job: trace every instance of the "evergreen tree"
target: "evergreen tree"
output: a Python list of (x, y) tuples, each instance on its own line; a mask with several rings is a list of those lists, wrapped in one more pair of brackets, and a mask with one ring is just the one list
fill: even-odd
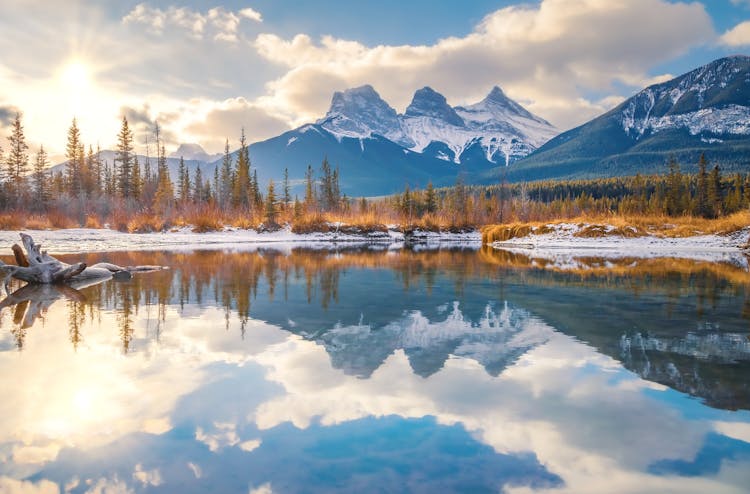
[(196, 170), (194, 182), (194, 186), (193, 199), (195, 203), (201, 203), (203, 199), (204, 186), (203, 182), (202, 173), (199, 165)]
[(696, 204), (695, 215), (706, 218), (710, 217), (712, 213), (710, 208), (708, 196), (708, 181), (707, 164), (704, 153), (702, 153), (699, 160), (699, 169), (697, 179), (697, 186), (695, 204)]
[(257, 174), (257, 170), (253, 170), (253, 174), (251, 182), (251, 196), (254, 208), (259, 210), (263, 205), (263, 200), (262, 195), (260, 191), (260, 187), (258, 178)]
[(275, 226), (278, 212), (277, 209), (277, 200), (275, 192), (274, 180), (270, 180), (269, 185), (267, 191), (265, 203), (265, 223), (269, 226)]
[(187, 170), (184, 163), (184, 159), (181, 155), (179, 162), (178, 169), (178, 183), (177, 190), (178, 198), (180, 202), (184, 202), (186, 197), (185, 176)]
[(81, 171), (82, 165), (80, 157), (80, 148), (82, 145), (80, 131), (78, 127), (76, 118), (73, 118), (71, 125), (68, 132), (65, 156), (67, 160), (66, 165), (66, 181), (69, 192), (74, 196), (79, 196), (81, 192)]
[(230, 204), (233, 189), (234, 173), (232, 169), (232, 161), (230, 153), (228, 138), (227, 140), (226, 138), (224, 154), (221, 167), (220, 181), (220, 185), (215, 188), (217, 199), (221, 207), (225, 207)]
[(674, 158), (670, 158), (669, 165), (669, 171), (667, 180), (666, 201), (666, 210), (668, 215), (675, 216), (682, 214), (684, 212), (683, 201), (684, 197), (683, 180), (679, 165)]
[(237, 159), (235, 177), (232, 193), (232, 204), (236, 207), (241, 207), (246, 208), (250, 206), (250, 197), (251, 181), (250, 168), (249, 151), (246, 142), (244, 127), (241, 132), (240, 143), (240, 147)]
[(425, 192), (425, 211), (431, 214), (437, 212), (437, 199), (435, 191), (433, 185), (431, 181), (429, 181)]
[(720, 169), (718, 165), (715, 165), (712, 170), (709, 177), (708, 194), (708, 203), (711, 217), (719, 217), (723, 212), (723, 194)]
[(337, 210), (340, 199), (340, 196), (338, 182), (338, 171), (333, 171), (326, 156), (321, 165), (321, 172), (320, 195), (321, 206), (323, 210), (330, 211)]
[(304, 204), (305, 208), (309, 211), (316, 207), (316, 201), (314, 185), (314, 178), (312, 166), (309, 164), (305, 174), (306, 185), (305, 189)]
[(129, 127), (127, 119), (123, 115), (121, 129), (118, 135), (118, 141), (115, 159), (117, 186), (120, 196), (126, 199), (132, 198), (133, 192), (132, 176), (133, 164), (133, 133)]
[(159, 153), (158, 162), (157, 188), (154, 200), (155, 206), (160, 212), (164, 213), (172, 206), (174, 199), (174, 188), (169, 173), (164, 146), (161, 146)]
[(11, 134), (8, 138), (9, 146), (8, 154), (6, 159), (7, 167), (7, 178), (10, 183), (12, 192), (11, 195), (15, 197), (16, 201), (20, 203), (26, 194), (26, 189), (25, 182), (29, 167), (28, 146), (26, 143), (23, 128), (21, 121), (21, 115), (18, 111), (13, 122)]
[(288, 168), (285, 167), (284, 171), (283, 182), (283, 196), (282, 200), (283, 202), (282, 206), (283, 210), (286, 210), (288, 206), (291, 201)]
[(750, 208), (750, 173), (748, 173), (745, 178), (743, 190), (744, 202), (744, 207), (746, 207)]
[(139, 160), (137, 154), (133, 154), (132, 180), (131, 178), (132, 186), (132, 197), (137, 200), (141, 200), (143, 188), (143, 183), (140, 166)]
[(47, 153), (41, 145), (34, 162), (33, 177), (33, 186), (34, 198), (38, 205), (43, 208), (45, 207), (49, 199), (48, 171), (47, 170), (48, 162)]

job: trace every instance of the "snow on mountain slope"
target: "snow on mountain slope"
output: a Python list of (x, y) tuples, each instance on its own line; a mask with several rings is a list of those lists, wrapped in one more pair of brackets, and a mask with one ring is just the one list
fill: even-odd
[(706, 131), (715, 134), (750, 135), (750, 100), (747, 95), (750, 91), (750, 56), (734, 56), (721, 59), (694, 70), (670, 81), (646, 88), (624, 103), (620, 111), (623, 130), (637, 140), (647, 134), (671, 129), (686, 128), (693, 136)]
[(331, 106), (325, 117), (317, 123), (338, 138), (349, 137), (364, 139), (376, 134), (384, 137), (414, 152), (421, 153), (428, 152), (428, 147), (437, 145), (437, 150), (431, 151), (433, 156), (445, 160), (461, 163), (463, 153), (468, 149), (478, 145), (482, 148), (487, 161), (495, 163), (507, 163), (527, 155), (559, 132), (543, 119), (535, 116), (509, 98), (497, 87), (482, 101), (474, 105), (454, 108), (449, 105), (444, 96), (428, 87), (417, 90), (404, 114), (400, 115), (381, 98), (371, 86), (367, 85), (334, 94)]
[(331, 107), (324, 118), (316, 122), (337, 137), (369, 138), (373, 134), (380, 135), (408, 148), (411, 143), (405, 140), (398, 114), (380, 96), (371, 85), (365, 85), (360, 87), (347, 90), (343, 92), (335, 92), (332, 99)]

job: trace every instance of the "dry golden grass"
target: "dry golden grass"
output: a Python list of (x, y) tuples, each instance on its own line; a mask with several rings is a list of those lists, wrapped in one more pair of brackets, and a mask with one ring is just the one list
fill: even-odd
[(84, 224), (85, 228), (99, 229), (103, 227), (98, 217), (93, 215), (88, 215), (85, 220)]
[(291, 225), (292, 232), (299, 234), (304, 234), (318, 232), (322, 232), (324, 233), (330, 231), (329, 220), (321, 214), (309, 214), (294, 220)]
[(49, 218), (45, 215), (32, 215), (25, 219), (25, 228), (33, 230), (44, 230), (52, 228)]
[(531, 234), (545, 234), (554, 230), (548, 224), (537, 222), (530, 222), (528, 223), (513, 223), (502, 225), (490, 225), (486, 226), (481, 229), (483, 243), (492, 243), (498, 241), (505, 241), (514, 238), (524, 237)]
[(142, 212), (131, 217), (127, 223), (127, 231), (131, 233), (144, 233), (159, 232), (169, 228), (170, 225), (168, 221), (152, 213)]
[(591, 238), (609, 236), (621, 236), (629, 238), (651, 235), (672, 238), (683, 238), (697, 235), (712, 234), (726, 235), (750, 226), (750, 211), (745, 210), (719, 219), (708, 219), (689, 216), (678, 217), (658, 216), (615, 215), (601, 216), (580, 216), (568, 219), (545, 222), (514, 223), (498, 225), (487, 225), (481, 229), (484, 243), (507, 240), (533, 234), (539, 234), (551, 231), (550, 225), (565, 223), (574, 223), (584, 227), (575, 236)]

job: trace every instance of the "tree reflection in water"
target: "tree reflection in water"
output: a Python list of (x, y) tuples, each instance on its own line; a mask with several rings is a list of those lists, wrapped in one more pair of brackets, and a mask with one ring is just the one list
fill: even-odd
[[(592, 256), (578, 258), (576, 266), (563, 268), (530, 256), (485, 248), (481, 250), (389, 251), (366, 249), (320, 250), (294, 249), (287, 253), (272, 249), (252, 251), (138, 252), (87, 255), (83, 262), (107, 261), (122, 265), (166, 265), (172, 269), (138, 276), (127, 282), (110, 282), (84, 287), (62, 286), (29, 286), (19, 288), (0, 303), (0, 324), (9, 325), (18, 349), (22, 351), (28, 331), (44, 322), (44, 315), (57, 300), (66, 299), (70, 343), (76, 348), (84, 341), (86, 328), (98, 321), (103, 311), (114, 313), (122, 353), (132, 352), (136, 333), (145, 324), (146, 338), (157, 343), (167, 324), (168, 308), (182, 313), (192, 307), (220, 307), (224, 313), (224, 328), (228, 330), (233, 319), (237, 320), (241, 339), (252, 319), (267, 321), (326, 347), (335, 365), (366, 376), (375, 369), (359, 369), (353, 360), (363, 356), (337, 354), (338, 336), (331, 331), (338, 324), (369, 328), (357, 345), (376, 359), (364, 360), (375, 366), (407, 340), (384, 338), (381, 329), (411, 313), (426, 314), (436, 320), (435, 306), (460, 300), (463, 313), (484, 311), (489, 305), (508, 301), (559, 331), (583, 341), (644, 377), (705, 399), (708, 404), (722, 408), (750, 408), (750, 390), (737, 376), (747, 375), (750, 356), (747, 339), (750, 316), (750, 272), (734, 265), (677, 259), (603, 259)], [(427, 375), (458, 350), (459, 341), (445, 340), (439, 346), (406, 348), (416, 372)], [(507, 365), (494, 362), (488, 372), (495, 376)], [(388, 278), (387, 289), (377, 286), (378, 277)], [(401, 290), (394, 294), (392, 280)]]

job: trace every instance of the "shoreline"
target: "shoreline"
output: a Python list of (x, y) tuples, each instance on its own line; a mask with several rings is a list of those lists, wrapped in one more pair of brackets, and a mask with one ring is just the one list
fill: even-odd
[(575, 234), (588, 226), (568, 223), (546, 225), (545, 233), (536, 234), (532, 233), (519, 237), (489, 243), (494, 249), (527, 256), (534, 259), (551, 263), (559, 267), (580, 265), (580, 260), (588, 258), (610, 259), (633, 258), (671, 258), (713, 262), (727, 262), (739, 267), (748, 268), (750, 253), (747, 243), (750, 232), (750, 226), (726, 235), (712, 234), (701, 234), (684, 237), (667, 237), (651, 234), (634, 237), (626, 237), (619, 235), (607, 235), (599, 237), (580, 237)]
[[(220, 249), (249, 250), (268, 248), (285, 251), (296, 248), (327, 249), (343, 247), (364, 247), (395, 249), (410, 246), (417, 248), (435, 248), (450, 246), (479, 248), (483, 246), (481, 232), (477, 230), (462, 233), (422, 231), (418, 230), (405, 234), (394, 226), (385, 231), (362, 233), (319, 232), (302, 234), (293, 233), (289, 227), (273, 232), (261, 232), (230, 227), (221, 231), (194, 233), (189, 226), (164, 232), (142, 233), (127, 233), (109, 229), (80, 228), (53, 230), (24, 230), (0, 231), (0, 244), (8, 248), (19, 240), (19, 231), (29, 233), (52, 254), (68, 254), (101, 252), (171, 250), (175, 251)], [(487, 244), (494, 249), (553, 261), (586, 257), (611, 258), (633, 257), (638, 258), (669, 257), (721, 262), (747, 265), (750, 254), (747, 243), (750, 232), (750, 226), (727, 235), (712, 234), (673, 238), (651, 234), (635, 237), (608, 235), (597, 237), (580, 237), (575, 234), (587, 225), (567, 223), (548, 224), (543, 234), (533, 233)]]
[(0, 231), (0, 248), (6, 248), (9, 256), (11, 246), (19, 241), (19, 232), (28, 233), (51, 254), (66, 254), (108, 252), (165, 250), (173, 251), (227, 249), (240, 250), (253, 250), (263, 248), (271, 248), (282, 251), (290, 251), (294, 248), (328, 249), (342, 247), (376, 247), (386, 249), (400, 248), (407, 245), (432, 247), (451, 246), (480, 248), (481, 244), (481, 234), (478, 230), (462, 233), (417, 231), (410, 236), (395, 230), (358, 234), (329, 232), (325, 233), (319, 232), (302, 234), (292, 233), (289, 227), (273, 232), (261, 232), (236, 228), (227, 228), (222, 231), (194, 233), (189, 226), (174, 230), (148, 233), (126, 233), (108, 229), (79, 228), (54, 230), (26, 230)]

